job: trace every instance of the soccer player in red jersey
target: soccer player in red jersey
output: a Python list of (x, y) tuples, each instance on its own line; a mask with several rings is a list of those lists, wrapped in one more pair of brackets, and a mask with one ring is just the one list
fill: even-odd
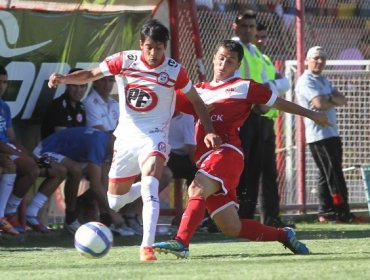
[(165, 56), (165, 52), (169, 35), (168, 29), (156, 20), (149, 20), (141, 29), (140, 50), (130, 50), (120, 52), (106, 58), (96, 69), (78, 71), (65, 76), (54, 72), (49, 79), (48, 87), (54, 87), (60, 84), (82, 84), (96, 80), (106, 76), (114, 76), (116, 80), (119, 94), (120, 112), (119, 123), (114, 133), (116, 137), (113, 160), (109, 175), (108, 200), (111, 208), (117, 210), (133, 200), (137, 194), (137, 189), (132, 186), (138, 174), (142, 174), (140, 185), (143, 202), (143, 238), (140, 251), (140, 259), (144, 261), (151, 261), (156, 259), (152, 246), (154, 242), (156, 226), (159, 214), (159, 206), (158, 187), (164, 165), (168, 158), (169, 151), (168, 138), (168, 130), (175, 106), (175, 89), (181, 89), (190, 101), (200, 119), (206, 131), (203, 140), (208, 147), (217, 148), (221, 142), (220, 137), (215, 134), (206, 107), (195, 90), (184, 68), (174, 60)]
[[(206, 209), (222, 232), (226, 235), (254, 241), (278, 241), (291, 250), (294, 254), (309, 254), (308, 248), (296, 239), (295, 232), (290, 228), (279, 229), (263, 225), (255, 220), (239, 219), (237, 210), (238, 206), (236, 193), (236, 189), (243, 167), (243, 154), (239, 139), (238, 130), (250, 113), (253, 104), (263, 104), (290, 113), (301, 115), (309, 118), (322, 126), (329, 126), (330, 124), (324, 114), (308, 110), (296, 104), (280, 98), (268, 88), (251, 80), (244, 80), (234, 74), (239, 67), (244, 54), (241, 44), (231, 40), (225, 40), (218, 45), (213, 58), (214, 70), (214, 76), (212, 82), (204, 82), (194, 86), (206, 105), (210, 106), (210, 114), (212, 122), (217, 134), (221, 136), (223, 143), (218, 149), (207, 148), (200, 140), (205, 132), (202, 125), (198, 122), (196, 128), (197, 148), (194, 156), (199, 169), (194, 180), (188, 189), (189, 200), (177, 233), (173, 240), (153, 244), (156, 251), (171, 253), (181, 258), (187, 258), (189, 254), (189, 244), (198, 226), (203, 218)], [(191, 108), (183, 98), (184, 94), (180, 93), (177, 96), (178, 109), (191, 114)]]

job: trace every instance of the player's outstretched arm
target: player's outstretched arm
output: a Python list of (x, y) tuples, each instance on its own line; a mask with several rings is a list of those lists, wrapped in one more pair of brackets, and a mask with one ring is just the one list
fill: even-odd
[(104, 76), (99, 67), (96, 68), (91, 70), (80, 70), (66, 75), (62, 75), (54, 72), (49, 78), (48, 84), (49, 88), (52, 88), (57, 86), (60, 84), (72, 84), (79, 85), (94, 81), (103, 77)]
[(222, 143), (222, 139), (215, 133), (208, 111), (204, 103), (194, 88), (192, 86), (192, 88), (186, 95), (190, 102), (191, 102), (194, 109), (204, 128), (206, 133), (207, 133), (204, 140), (205, 143), (208, 148), (215, 148), (219, 147)]
[(315, 122), (321, 126), (325, 127), (327, 126), (331, 126), (334, 125), (330, 123), (326, 115), (323, 113), (318, 112), (306, 109), (299, 105), (283, 99), (278, 97), (272, 107), (285, 112), (298, 115), (312, 119)]

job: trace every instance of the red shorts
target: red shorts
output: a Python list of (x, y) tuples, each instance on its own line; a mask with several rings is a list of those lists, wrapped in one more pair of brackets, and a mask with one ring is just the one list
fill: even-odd
[(206, 206), (211, 218), (218, 212), (231, 205), (238, 207), (238, 203), (236, 191), (242, 171), (244, 167), (244, 163), (243, 154), (238, 150), (232, 146), (223, 145), (218, 149), (209, 153), (200, 164), (198, 172), (199, 172), (214, 180), (220, 182), (222, 189), (218, 192), (210, 196), (206, 200)]

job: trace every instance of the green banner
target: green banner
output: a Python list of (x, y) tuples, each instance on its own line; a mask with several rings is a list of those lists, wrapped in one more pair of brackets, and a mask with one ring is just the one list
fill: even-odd
[(51, 100), (62, 94), (66, 87), (60, 86), (56, 89), (48, 89), (47, 84), (48, 78), (52, 72), (66, 73), (73, 67), (88, 68), (94, 66), (107, 56), (122, 50), (139, 49), (140, 28), (144, 22), (150, 18), (150, 11), (129, 11), (105, 13), (77, 12), (45, 12), (26, 10), (0, 10), (0, 64), (6, 67), (10, 81), (8, 90), (3, 98), (11, 108), (13, 118), (20, 120), (31, 120), (37, 123), (42, 117), (42, 113)]

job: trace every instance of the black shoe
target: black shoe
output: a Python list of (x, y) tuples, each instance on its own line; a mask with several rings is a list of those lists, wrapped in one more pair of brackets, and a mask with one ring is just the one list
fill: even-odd
[(274, 217), (276, 218), (268, 219), (263, 223), (266, 225), (271, 226), (277, 228), (283, 228), (287, 227), (292, 228), (296, 228), (295, 224), (288, 224), (282, 221), (280, 217)]

